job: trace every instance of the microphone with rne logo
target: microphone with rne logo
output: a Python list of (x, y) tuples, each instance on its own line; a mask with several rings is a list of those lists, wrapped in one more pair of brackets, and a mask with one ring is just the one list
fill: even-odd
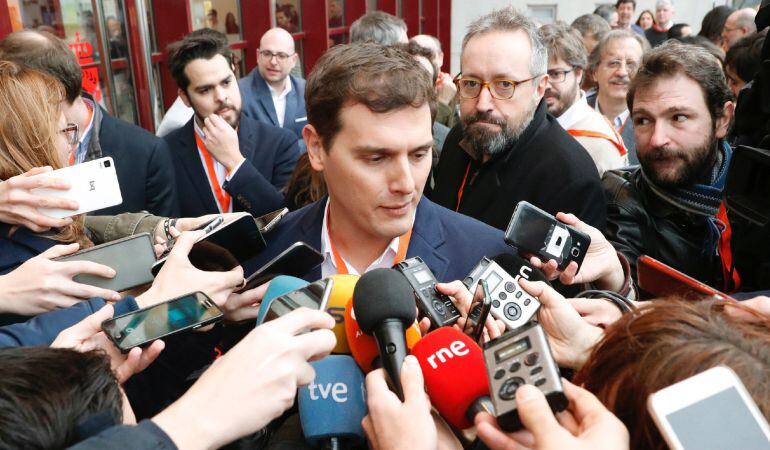
[(482, 349), (468, 336), (456, 329), (448, 327), (442, 327), (430, 333), (414, 346), (412, 353), (419, 361), (424, 377), (426, 389), (433, 405), (449, 424), (459, 429), (466, 429), (472, 426), (475, 415), (482, 411), (492, 412), (492, 405), (489, 396), (489, 386)]
[(405, 330), (416, 320), (416, 307), (413, 288), (401, 273), (393, 269), (383, 268), (369, 271), (361, 277), (355, 287), (353, 297), (353, 306), (358, 324), (363, 332), (375, 336), (382, 366), (389, 379), (392, 390), (403, 402), (403, 393), (400, 376), (400, 369), (408, 352), (405, 337)]
[(265, 316), (273, 299), (290, 292), (308, 285), (308, 282), (302, 279), (296, 277), (281, 275), (272, 279), (269, 283), (259, 309), (256, 324), (259, 325), (263, 322)]
[(367, 412), (364, 375), (350, 356), (344, 355), (330, 355), (322, 359), (311, 363), (316, 373), (314, 381), (310, 384), (299, 389), (298, 398), (300, 420), (304, 436), (310, 445), (317, 446), (327, 444), (333, 449), (352, 446), (363, 444), (365, 437), (361, 423)]
[[(366, 373), (368, 373), (377, 368), (381, 367), (378, 347), (375, 338), (364, 333), (360, 328), (355, 318), (352, 299), (347, 305), (345, 311), (345, 330), (346, 338), (351, 354), (360, 368)], [(415, 322), (406, 330), (405, 335), (407, 348), (411, 349), (422, 337), (418, 324)]]
[(335, 274), (330, 277), (334, 282), (328, 302), (326, 311), (335, 319), (335, 326), (332, 330), (337, 338), (337, 344), (331, 353), (340, 354), (351, 354), (347, 340), (345, 328), (345, 310), (348, 303), (352, 301), (353, 291), (357, 282), (360, 277), (356, 275), (342, 274)]

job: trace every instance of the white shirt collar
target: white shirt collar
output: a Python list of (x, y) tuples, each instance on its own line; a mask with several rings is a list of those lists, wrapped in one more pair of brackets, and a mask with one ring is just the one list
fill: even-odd
[(581, 89), (579, 97), (563, 114), (556, 119), (557, 121), (565, 130), (570, 129), (573, 125), (584, 117), (586, 109), (591, 109), (588, 105), (585, 92), (584, 93)]
[(95, 113), (96, 103), (84, 97), (82, 97), (82, 101), (89, 107), (91, 108), (91, 116), (89, 122), (84, 130), (80, 131), (78, 142), (82, 143), (84, 139), (90, 132), (93, 127)]
[[(328, 231), (328, 222), (329, 200), (328, 198), (324, 208), (324, 213), (322, 225), (321, 248), (321, 252), (324, 257), (324, 262), (322, 265), (322, 277), (327, 277), (331, 275), (339, 273), (332, 250), (330, 238)], [(364, 273), (377, 268), (390, 268), (398, 252), (399, 243), (400, 237), (396, 237), (390, 243), (384, 252), (374, 261), (367, 267)], [(340, 255), (342, 261), (346, 264), (348, 273), (354, 275), (362, 275), (350, 264)]]
[(291, 81), (287, 75), (285, 81), (285, 86), (284, 90), (280, 93), (269, 84), (267, 85), (272, 97), (275, 99), (280, 99), (286, 97), (290, 93), (292, 89), (292, 85)]
[[(618, 132), (625, 124), (629, 117), (630, 113), (629, 109), (625, 109), (621, 114), (611, 119), (611, 121)], [(595, 110), (601, 114), (602, 113), (599, 104), (599, 99), (597, 95), (595, 106)]]

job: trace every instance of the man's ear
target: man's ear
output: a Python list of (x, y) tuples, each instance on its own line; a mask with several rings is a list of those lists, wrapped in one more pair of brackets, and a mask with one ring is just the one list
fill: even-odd
[(311, 166), (315, 171), (322, 172), (324, 168), (323, 154), (324, 150), (320, 137), (315, 129), (311, 124), (306, 124), (302, 131), (302, 135), (305, 142), (309, 159)]
[(575, 75), (577, 82), (578, 86), (582, 86), (583, 80), (584, 72), (583, 68), (579, 67), (575, 67), (573, 70), (575, 71)]
[(185, 91), (180, 88), (178, 88), (178, 95), (182, 100), (186, 107), (191, 107), (191, 104), (187, 95)]
[(541, 99), (544, 95), (547, 88), (549, 75), (545, 74), (540, 77), (540, 78), (537, 83), (536, 88), (535, 94), (536, 98)]
[(715, 125), (715, 136), (719, 139), (724, 138), (727, 134), (729, 130), (730, 125), (733, 119), (735, 111), (735, 104), (731, 101), (729, 101), (724, 104), (722, 111), (722, 114), (716, 118)]

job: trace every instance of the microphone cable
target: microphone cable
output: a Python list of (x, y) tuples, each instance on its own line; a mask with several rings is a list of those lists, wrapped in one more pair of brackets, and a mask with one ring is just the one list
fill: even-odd
[(606, 290), (597, 290), (591, 289), (579, 293), (576, 297), (582, 298), (607, 300), (618, 308), (623, 314), (634, 311), (637, 309), (633, 302), (625, 297), (615, 292)]

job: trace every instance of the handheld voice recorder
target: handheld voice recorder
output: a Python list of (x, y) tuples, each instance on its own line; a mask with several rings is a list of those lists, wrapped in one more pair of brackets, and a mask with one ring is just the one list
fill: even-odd
[(554, 360), (544, 331), (539, 324), (532, 323), (514, 332), (509, 332), (484, 344), (484, 357), (490, 388), (490, 394), (498, 423), (502, 430), (510, 432), (523, 428), (516, 406), (515, 393), (518, 388), (525, 384), (533, 385), (543, 392), (553, 412), (563, 411), (569, 404), (564, 392), (558, 367)]
[(525, 292), (518, 284), (518, 279), (522, 277), (527, 279), (532, 268), (522, 265), (520, 273), (513, 276), (501, 267), (494, 261), (484, 256), (463, 281), (470, 291), (474, 292), (480, 280), (485, 280), (492, 300), (491, 313), (494, 318), (503, 321), (509, 331), (522, 326), (531, 320), (537, 312), (541, 303), (534, 297)]
[(404, 275), (414, 290), (418, 309), (421, 317), (428, 317), (431, 323), (431, 329), (454, 324), (461, 315), (460, 312), (449, 297), (438, 292), (435, 287), (437, 280), (432, 272), (420, 257), (412, 257), (397, 264), (393, 267)]

